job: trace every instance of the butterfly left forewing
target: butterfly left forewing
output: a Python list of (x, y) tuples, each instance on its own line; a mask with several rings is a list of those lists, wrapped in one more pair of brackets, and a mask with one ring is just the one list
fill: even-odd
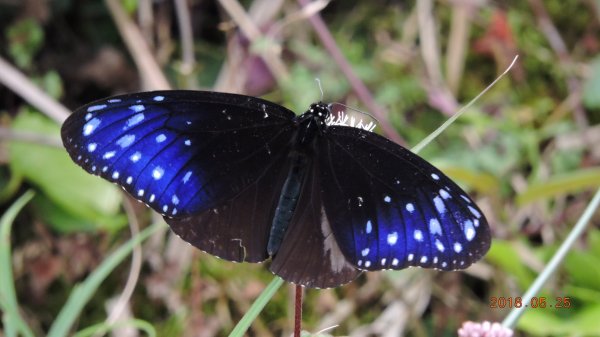
[(488, 224), (481, 211), (464, 191), (437, 169), (418, 156), (381, 136), (359, 129), (344, 127), (329, 127), (319, 157), (321, 169), (325, 210), (340, 248), (349, 260), (359, 268), (367, 270), (400, 269), (410, 266), (418, 266), (445, 270), (464, 269), (482, 257), (490, 247), (490, 234)]
[[(248, 242), (268, 235), (270, 223), (261, 219), (270, 217), (270, 207), (263, 207), (255, 202), (272, 197), (279, 187), (264, 176), (277, 175), (283, 168), (290, 145), (294, 114), (281, 106), (256, 98), (240, 95), (192, 91), (164, 91), (118, 96), (91, 103), (77, 110), (64, 124), (61, 131), (64, 144), (74, 161), (88, 171), (120, 185), (135, 198), (145, 203), (168, 219), (187, 219), (177, 222), (176, 232), (199, 248), (219, 256), (236, 261), (250, 260), (259, 261), (265, 258), (264, 248)], [(249, 215), (245, 222), (236, 212), (258, 212), (256, 223)], [(245, 253), (229, 253), (232, 241), (239, 247), (247, 247)], [(192, 232), (202, 236), (205, 230), (212, 236), (200, 241), (191, 240)], [(206, 227), (206, 218), (227, 227)], [(223, 210), (208, 216), (208, 211)], [(223, 206), (232, 205), (227, 212)]]

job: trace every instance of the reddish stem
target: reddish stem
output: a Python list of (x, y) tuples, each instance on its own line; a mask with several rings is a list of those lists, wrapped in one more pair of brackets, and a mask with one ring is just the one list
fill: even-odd
[(303, 290), (301, 285), (296, 285), (295, 288), (295, 308), (294, 331), (294, 337), (300, 337), (301, 332), (302, 310), (302, 294)]

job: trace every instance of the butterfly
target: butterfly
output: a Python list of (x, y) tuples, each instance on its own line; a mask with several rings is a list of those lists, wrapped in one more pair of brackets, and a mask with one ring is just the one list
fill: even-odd
[(120, 185), (124, 190), (162, 215), (172, 231), (197, 248), (226, 260), (238, 262), (261, 262), (271, 258), (270, 270), (287, 281), (313, 288), (335, 287), (350, 282), (362, 272), (415, 266), (445, 270), (464, 269), (480, 259), (489, 250), (491, 237), (487, 221), (475, 202), (456, 184), (439, 170), (415, 154), (378, 134), (359, 128), (333, 124), (331, 105), (316, 102), (303, 114), (298, 116), (284, 107), (262, 99), (242, 95), (202, 91), (183, 91), (175, 90), (137, 93), (112, 97), (88, 104), (76, 110), (63, 124), (61, 132), (64, 145), (73, 160), (88, 172)]

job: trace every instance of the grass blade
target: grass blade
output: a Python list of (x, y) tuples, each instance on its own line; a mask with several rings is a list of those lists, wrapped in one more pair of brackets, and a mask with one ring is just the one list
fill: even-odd
[(232, 331), (228, 337), (242, 337), (252, 323), (260, 313), (265, 306), (267, 304), (284, 282), (284, 280), (279, 277), (275, 277), (271, 282), (265, 289), (252, 305), (248, 311)]
[(49, 330), (48, 337), (64, 337), (68, 336), (74, 324), (84, 307), (91, 298), (102, 283), (106, 278), (132, 251), (135, 246), (143, 241), (159, 229), (165, 225), (162, 223), (156, 223), (141, 231), (139, 235), (131, 239), (107, 257), (97, 269), (87, 277), (85, 281), (79, 285), (75, 286), (67, 301)]
[(0, 307), (4, 313), (2, 317), (4, 328), (7, 336), (16, 335), (20, 332), (23, 336), (30, 337), (34, 337), (34, 334), (20, 314), (13, 280), (11, 251), (10, 236), (12, 224), (17, 215), (20, 211), (33, 197), (35, 193), (32, 191), (28, 191), (17, 200), (6, 212), (0, 220)]

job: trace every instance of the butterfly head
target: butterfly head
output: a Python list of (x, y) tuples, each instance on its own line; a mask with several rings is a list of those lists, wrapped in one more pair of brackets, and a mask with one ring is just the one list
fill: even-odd
[(310, 118), (316, 121), (318, 125), (322, 127), (326, 125), (326, 121), (331, 115), (331, 105), (322, 102), (318, 102), (312, 104), (307, 112), (305, 113), (306, 117)]

